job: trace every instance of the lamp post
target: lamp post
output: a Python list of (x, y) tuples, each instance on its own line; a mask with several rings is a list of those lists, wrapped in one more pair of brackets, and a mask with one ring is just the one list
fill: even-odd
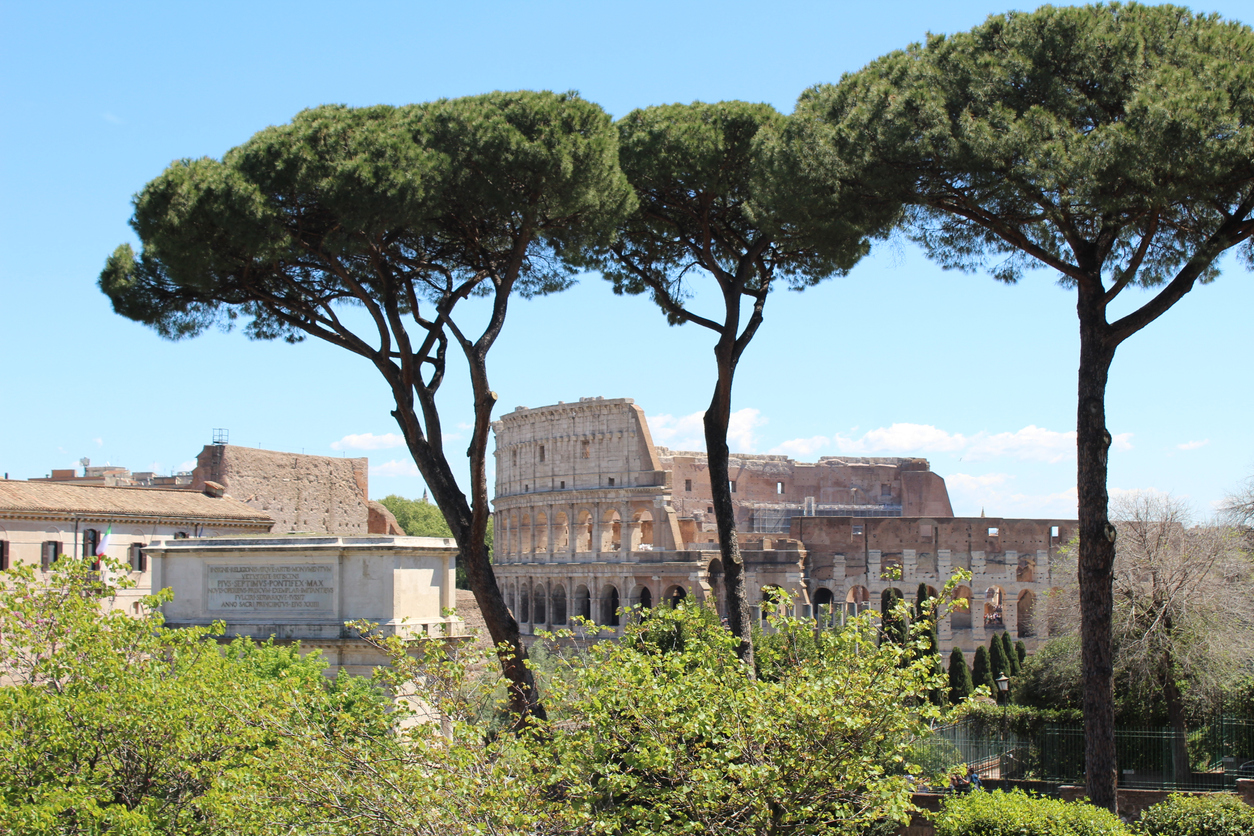
[(1009, 688), (1010, 680), (1003, 671), (995, 680), (998, 690), (998, 702), (1003, 704)]

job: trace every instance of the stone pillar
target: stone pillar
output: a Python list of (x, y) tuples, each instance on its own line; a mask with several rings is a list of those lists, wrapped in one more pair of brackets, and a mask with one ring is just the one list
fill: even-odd
[[(917, 577), (917, 550), (909, 549), (903, 549), (902, 578), (901, 583), (907, 583), (909, 579)], [(903, 595), (908, 591), (903, 589)]]
[(590, 547), (590, 552), (595, 555), (595, 560), (602, 560), (606, 559), (601, 555), (601, 522), (602, 511), (601, 504), (598, 502), (593, 504), (592, 515), (592, 529)]

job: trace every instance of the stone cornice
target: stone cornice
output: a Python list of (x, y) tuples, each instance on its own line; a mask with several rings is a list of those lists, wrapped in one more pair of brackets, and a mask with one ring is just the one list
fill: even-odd
[(643, 486), (621, 487), (609, 487), (578, 489), (563, 489), (544, 491), (537, 491), (499, 496), (492, 500), (495, 510), (512, 510), (525, 507), (576, 504), (593, 501), (605, 502), (620, 501), (652, 497), (665, 497), (669, 502), (673, 492), (660, 486)]

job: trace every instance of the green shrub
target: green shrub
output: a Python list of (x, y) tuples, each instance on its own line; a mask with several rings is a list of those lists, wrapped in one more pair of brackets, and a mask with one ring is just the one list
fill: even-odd
[(949, 798), (935, 820), (936, 836), (1107, 836), (1127, 836), (1131, 833), (1118, 818), (1107, 810), (1080, 803), (1071, 803), (1029, 795), (1017, 790), (1011, 793), (995, 792), (976, 792)]
[(1138, 823), (1136, 832), (1150, 836), (1248, 836), (1254, 832), (1254, 809), (1233, 795), (1221, 794), (1198, 796), (1189, 796), (1173, 794), (1166, 800), (1147, 809)]

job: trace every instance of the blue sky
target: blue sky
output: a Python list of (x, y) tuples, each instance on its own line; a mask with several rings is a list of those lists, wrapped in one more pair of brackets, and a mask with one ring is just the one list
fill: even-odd
[[(386, 388), (365, 362), (313, 341), (298, 345), (254, 343), (233, 332), (173, 344), (114, 314), (94, 283), (108, 253), (134, 236), (127, 225), (131, 196), (175, 158), (222, 154), (261, 129), (321, 103), (398, 104), (505, 89), (576, 89), (618, 118), (636, 107), (697, 100), (763, 100), (788, 113), (800, 92), (933, 32), (961, 31), (1010, 6), (999, 3), (683, 2), (0, 3), (0, 470), (22, 480), (90, 460), (164, 472), (186, 468), (216, 427), (229, 428), (231, 443), (308, 453), (370, 456), (372, 495), (421, 495), (424, 486), (398, 446)], [(1079, 356), (1073, 298), (1043, 270), (1008, 288), (985, 276), (940, 271), (907, 242), (889, 242), (853, 271), (802, 293), (777, 292), (737, 375), (733, 449), (814, 459), (822, 455), (920, 455), (947, 479), (956, 513), (1013, 516), (1074, 515), (1074, 378)], [(1254, 280), (1230, 257), (1218, 282), (1201, 288), (1118, 350), (1108, 396), (1112, 491), (1154, 488), (1187, 498), (1201, 515), (1254, 470), (1254, 386), (1250, 385), (1249, 311), (1254, 309)], [(633, 397), (652, 419), (655, 442), (690, 449), (697, 445), (714, 374), (710, 334), (694, 326), (671, 328), (646, 300), (615, 298), (600, 276), (588, 275), (567, 294), (515, 303), (489, 366), (502, 411), (588, 396)], [(467, 421), (467, 387), (455, 376), (442, 392), (449, 427)], [(1246, 4), (1224, 1), (1194, 8), (1249, 19)]]

